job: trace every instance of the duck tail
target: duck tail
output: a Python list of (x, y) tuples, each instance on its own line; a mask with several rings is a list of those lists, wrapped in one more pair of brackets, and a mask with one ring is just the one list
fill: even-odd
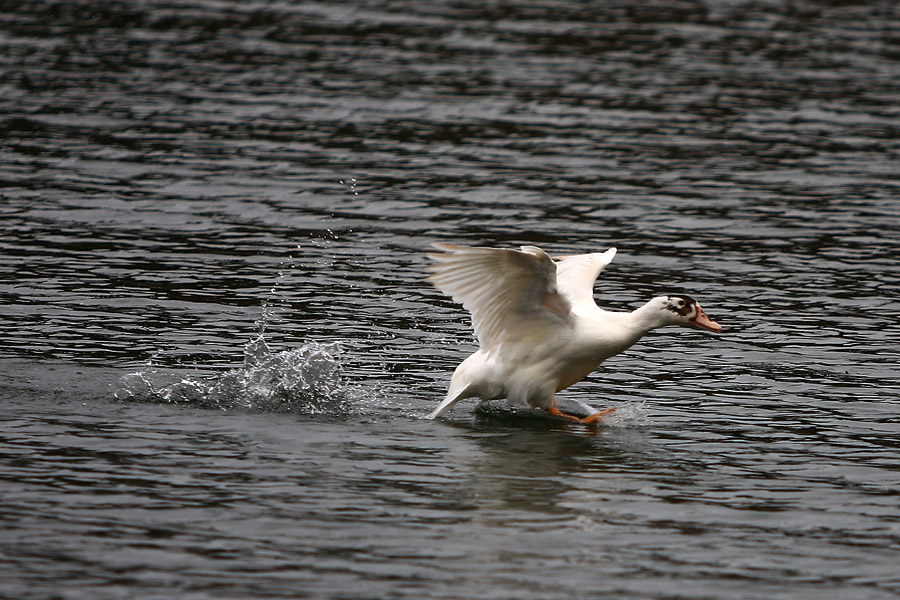
[(472, 384), (468, 384), (458, 391), (451, 389), (445, 398), (426, 418), (433, 419), (441, 415), (452, 407), (460, 400), (473, 396), (471, 392)]

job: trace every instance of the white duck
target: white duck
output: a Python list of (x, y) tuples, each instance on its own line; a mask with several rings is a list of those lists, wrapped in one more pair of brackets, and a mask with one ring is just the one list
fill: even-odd
[(718, 333), (722, 327), (708, 318), (695, 300), (683, 295), (659, 296), (632, 312), (611, 312), (599, 308), (593, 300), (593, 285), (598, 275), (614, 256), (617, 249), (611, 248), (605, 252), (563, 257), (555, 262), (540, 248), (524, 245), (521, 250), (484, 248), (434, 244), (442, 253), (429, 255), (432, 260), (430, 281), (470, 311), (480, 348), (457, 367), (452, 377), (446, 397), (428, 417), (436, 418), (462, 399), (476, 397), (486, 400), (505, 398), (511, 405), (544, 409), (552, 415), (594, 424), (614, 409), (600, 411), (583, 418), (561, 412), (556, 405), (555, 394), (581, 380), (605, 360), (629, 348), (651, 329), (668, 325), (690, 326)]

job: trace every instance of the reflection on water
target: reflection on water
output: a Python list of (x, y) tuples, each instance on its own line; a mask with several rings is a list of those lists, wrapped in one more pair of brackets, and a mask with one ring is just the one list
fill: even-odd
[[(898, 187), (900, 94), (896, 84), (900, 15), (892, 2), (659, 1), (446, 3), (394, 2), (269, 3), (24, 1), (0, 10), (0, 377), (0, 515), (4, 528), (0, 595), (12, 597), (247, 597), (536, 598), (894, 598), (898, 593), (897, 352), (900, 341)], [(433, 241), (510, 246), (530, 243), (560, 254), (618, 248), (619, 253), (596, 287), (601, 306), (624, 311), (662, 292), (688, 292), (727, 328), (718, 339), (688, 331), (657, 331), (564, 395), (592, 406), (620, 406), (617, 423), (598, 430), (503, 412), (473, 413), (469, 402), (438, 422), (421, 419), (442, 398), (451, 371), (474, 347), (468, 316), (424, 281), (425, 254)]]
[(509, 519), (509, 512), (532, 512), (531, 517), (520, 516), (516, 522), (530, 522), (533, 528), (557, 527), (559, 521), (571, 521), (573, 511), (565, 506), (567, 495), (579, 489), (571, 483), (584, 471), (585, 460), (590, 460), (591, 471), (599, 475), (619, 470), (623, 455), (603, 439), (604, 433), (581, 431), (565, 424), (550, 426), (535, 420), (530, 427), (517, 420), (514, 424), (496, 428), (490, 427), (479, 428), (471, 437), (479, 446), (479, 453), (465, 464), (471, 478), (470, 488), (473, 500), (479, 507), (479, 519), (500, 522)]

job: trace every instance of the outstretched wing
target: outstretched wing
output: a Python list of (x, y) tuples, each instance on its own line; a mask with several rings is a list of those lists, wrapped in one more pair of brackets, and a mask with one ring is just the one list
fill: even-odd
[(449, 295), (470, 311), (475, 331), (482, 349), (487, 353), (497, 353), (505, 357), (524, 355), (537, 345), (558, 339), (572, 330), (571, 304), (557, 289), (557, 267), (550, 257), (537, 247), (525, 246), (520, 250), (467, 247), (442, 244), (434, 244), (443, 253), (428, 255), (435, 263), (428, 268), (432, 273), (428, 278), (437, 288)]
[(616, 248), (611, 248), (604, 252), (561, 257), (557, 262), (557, 283), (559, 290), (575, 308), (597, 308), (593, 296), (593, 286), (598, 276), (614, 257), (616, 253)]

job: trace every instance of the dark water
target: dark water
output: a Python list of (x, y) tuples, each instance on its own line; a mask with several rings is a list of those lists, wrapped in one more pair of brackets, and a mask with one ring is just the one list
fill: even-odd
[[(0, 15), (0, 419), (0, 596), (11, 598), (491, 598), (878, 599), (900, 597), (900, 384), (897, 379), (900, 303), (900, 10), (894, 2), (621, 1), (605, 2), (267, 2), (29, 0), (3, 3)], [(423, 281), (424, 254), (434, 240), (502, 246), (528, 243), (562, 254), (619, 247), (619, 255), (596, 289), (602, 306), (626, 310), (663, 291), (689, 292), (727, 329), (720, 338), (685, 330), (658, 331), (565, 395), (597, 406), (620, 405), (618, 420), (599, 431), (504, 413), (477, 415), (464, 402), (444, 421), (421, 420), (442, 396), (452, 368), (473, 348), (466, 314)]]

